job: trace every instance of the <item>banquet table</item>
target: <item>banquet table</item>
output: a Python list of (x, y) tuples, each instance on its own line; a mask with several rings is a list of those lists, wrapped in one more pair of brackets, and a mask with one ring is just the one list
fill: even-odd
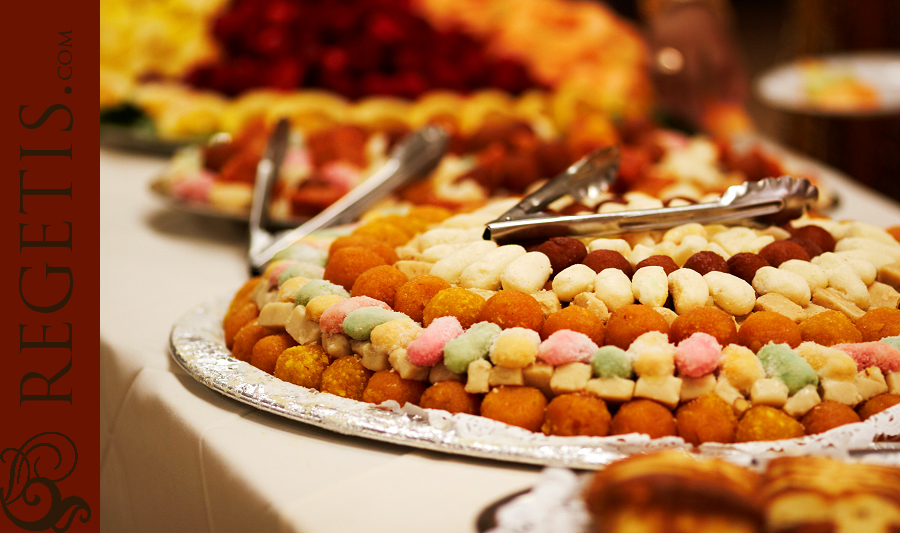
[[(176, 365), (168, 352), (169, 332), (182, 314), (210, 298), (232, 294), (247, 278), (246, 248), (249, 240), (246, 224), (177, 210), (149, 191), (149, 182), (166, 166), (167, 158), (100, 148), (101, 388), (101, 526), (104, 531), (200, 532), (263, 531), (308, 532), (364, 531), (475, 531), (478, 514), (496, 500), (536, 483), (542, 467), (445, 454), (343, 435), (271, 414), (228, 398), (206, 387)], [(851, 218), (885, 227), (900, 224), (900, 204), (839, 175), (829, 179), (840, 200), (831, 215), (836, 219)]]

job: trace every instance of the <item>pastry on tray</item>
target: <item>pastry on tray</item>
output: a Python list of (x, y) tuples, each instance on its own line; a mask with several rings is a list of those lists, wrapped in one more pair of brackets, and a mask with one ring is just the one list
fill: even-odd
[(590, 518), (592, 531), (607, 533), (644, 532), (686, 532), (720, 531), (761, 532), (854, 531), (886, 533), (900, 528), (900, 496), (896, 490), (900, 483), (900, 467), (848, 462), (825, 457), (782, 457), (771, 460), (761, 473), (717, 459), (702, 459), (681, 452), (666, 451), (634, 456), (614, 462), (591, 476), (582, 495)]

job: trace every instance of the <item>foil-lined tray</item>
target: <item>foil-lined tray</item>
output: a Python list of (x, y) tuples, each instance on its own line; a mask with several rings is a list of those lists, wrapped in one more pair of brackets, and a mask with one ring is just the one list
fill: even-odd
[[(225, 346), (222, 322), (231, 295), (223, 295), (200, 304), (178, 318), (170, 332), (170, 349), (173, 360), (191, 376), (211, 389), (261, 410), (338, 433), (439, 452), (519, 463), (593, 470), (632, 454), (670, 448), (690, 450), (691, 446), (677, 436), (652, 440), (644, 435), (630, 435), (599, 437), (570, 437), (546, 436), (482, 417), (409, 406), (401, 408), (393, 400), (377, 406), (331, 395), (285, 382), (233, 357)], [(878, 440), (891, 439), (900, 435), (900, 404), (859, 423), (842, 426), (821, 434), (790, 440), (733, 444), (705, 444), (693, 450), (702, 456), (719, 457), (744, 466), (782, 454), (793, 455), (815, 453), (847, 457), (854, 450), (872, 449)]]

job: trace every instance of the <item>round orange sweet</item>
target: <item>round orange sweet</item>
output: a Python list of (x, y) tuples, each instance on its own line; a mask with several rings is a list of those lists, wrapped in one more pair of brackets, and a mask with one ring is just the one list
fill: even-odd
[(582, 333), (588, 336), (593, 342), (599, 346), (603, 345), (604, 339), (605, 327), (600, 319), (594, 314), (582, 307), (575, 305), (570, 305), (558, 311), (553, 313), (546, 319), (540, 332), (542, 341), (546, 339), (553, 333), (560, 330), (566, 329)]
[(782, 314), (771, 311), (758, 311), (749, 315), (743, 322), (738, 330), (735, 342), (750, 349), (755, 353), (763, 346), (769, 343), (782, 344), (787, 344), (792, 348), (798, 347), (802, 340), (799, 326), (794, 321)]
[(719, 396), (714, 393), (708, 393), (680, 406), (676, 412), (676, 422), (678, 435), (691, 444), (699, 445), (705, 442), (714, 442), (729, 443), (734, 442), (738, 421), (733, 408)]
[(604, 436), (608, 435), (611, 416), (604, 401), (597, 397), (584, 394), (573, 393), (555, 396), (545, 408), (544, 418), (541, 430), (545, 435), (574, 436)]
[(397, 288), (394, 300), (393, 310), (404, 313), (416, 322), (423, 323), (424, 308), (439, 291), (452, 287), (449, 283), (440, 277), (425, 274), (417, 276)]
[(811, 341), (823, 346), (832, 346), (836, 344), (851, 343), (858, 343), (862, 341), (862, 334), (845, 314), (834, 310), (828, 310), (811, 316), (799, 324), (802, 341)]
[(384, 302), (389, 306), (393, 307), (397, 290), (401, 286), (409, 281), (408, 276), (396, 268), (390, 265), (380, 265), (364, 272), (358, 276), (351, 289), (351, 296), (367, 296)]
[(544, 416), (544, 411), (547, 405), (546, 397), (537, 388), (522, 386), (501, 386), (493, 389), (484, 397), (481, 407), (481, 416), (536, 432), (540, 431)]
[(384, 242), (365, 235), (355, 235), (351, 234), (338, 237), (330, 244), (328, 252), (329, 257), (335, 253), (338, 249), (354, 246), (362, 247), (369, 249), (379, 255), (385, 260), (386, 264), (391, 265), (397, 262), (399, 258), (396, 253), (393, 247)]
[(617, 435), (636, 433), (646, 434), (652, 438), (658, 438), (677, 435), (675, 418), (668, 408), (654, 401), (647, 399), (638, 399), (624, 403), (612, 418), (610, 424), (610, 435)]
[(385, 260), (379, 255), (369, 249), (356, 246), (352, 246), (338, 249), (329, 257), (322, 278), (342, 287), (347, 291), (351, 290), (356, 279), (364, 272), (372, 268), (386, 264)]
[(307, 388), (320, 389), (323, 373), (329, 367), (330, 357), (320, 345), (302, 345), (300, 346), (293, 346), (283, 350), (276, 360), (273, 375), (284, 381)]
[(362, 396), (362, 401), (375, 404), (379, 404), (388, 400), (395, 400), (402, 406), (408, 403), (418, 405), (421, 397), (427, 386), (426, 382), (401, 378), (399, 374), (392, 370), (384, 370), (375, 373), (370, 377)]
[(401, 246), (407, 243), (410, 239), (413, 236), (403, 228), (390, 221), (379, 219), (362, 225), (353, 230), (352, 234), (367, 236), (384, 242), (393, 247)]
[(250, 360), (253, 347), (258, 341), (265, 337), (277, 333), (273, 330), (259, 325), (257, 317), (241, 328), (235, 336), (232, 348), (232, 356), (241, 361), (249, 362)]
[(873, 341), (877, 341), (883, 338), (900, 335), (900, 309), (883, 307), (869, 310), (854, 323), (861, 333), (863, 342)]
[(900, 403), (900, 394), (887, 393), (883, 393), (869, 399), (861, 404), (857, 408), (857, 412), (863, 421), (874, 415), (884, 410)]
[(322, 371), (319, 391), (356, 400), (362, 400), (364, 391), (373, 372), (364, 367), (359, 359), (353, 355), (349, 355), (338, 358)]
[(259, 308), (253, 301), (247, 301), (228, 312), (227, 312), (223, 320), (224, 338), (227, 349), (232, 349), (236, 334), (247, 324), (259, 316)]
[(521, 327), (540, 332), (544, 322), (543, 312), (539, 304), (531, 295), (515, 290), (501, 290), (493, 295), (486, 301), (479, 314), (477, 322), (485, 321), (493, 323), (504, 329), (515, 327)]
[(764, 405), (756, 405), (747, 410), (739, 420), (734, 442), (768, 441), (803, 437), (805, 433), (803, 425), (780, 409)]
[(668, 334), (670, 343), (676, 344), (698, 332), (706, 333), (715, 338), (720, 345), (724, 347), (733, 342), (737, 334), (737, 327), (731, 315), (722, 310), (711, 307), (700, 307), (677, 316), (670, 326)]
[(264, 337), (255, 344), (251, 352), (250, 364), (269, 374), (273, 374), (275, 370), (277, 361), (282, 352), (298, 344), (288, 333), (282, 332)]
[(460, 287), (450, 287), (435, 294), (425, 306), (423, 312), (423, 326), (427, 327), (434, 319), (443, 316), (453, 316), (458, 319), (463, 329), (467, 329), (477, 322), (481, 311), (485, 304), (485, 299), (481, 296)]
[(445, 410), (451, 413), (466, 413), (474, 415), (479, 415), (481, 399), (478, 395), (466, 392), (464, 385), (460, 382), (451, 380), (434, 383), (422, 394), (419, 407)]
[(860, 421), (860, 416), (850, 407), (844, 404), (830, 400), (825, 400), (814, 407), (802, 417), (801, 422), (807, 435), (818, 434), (839, 426)]
[(610, 316), (606, 323), (605, 344), (614, 345), (626, 350), (637, 337), (649, 331), (656, 331), (667, 334), (669, 330), (669, 324), (662, 315), (650, 307), (638, 304), (629, 304), (616, 309)]

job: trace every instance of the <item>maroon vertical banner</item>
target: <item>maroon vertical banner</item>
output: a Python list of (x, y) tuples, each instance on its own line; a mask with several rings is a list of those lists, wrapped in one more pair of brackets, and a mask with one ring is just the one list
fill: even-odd
[(99, 531), (99, 29), (99, 3), (55, 0), (5, 2), (3, 22), (2, 92), (0, 96), (0, 133), (2, 172), (0, 282), (2, 317), (0, 384), (0, 508), (0, 531)]

